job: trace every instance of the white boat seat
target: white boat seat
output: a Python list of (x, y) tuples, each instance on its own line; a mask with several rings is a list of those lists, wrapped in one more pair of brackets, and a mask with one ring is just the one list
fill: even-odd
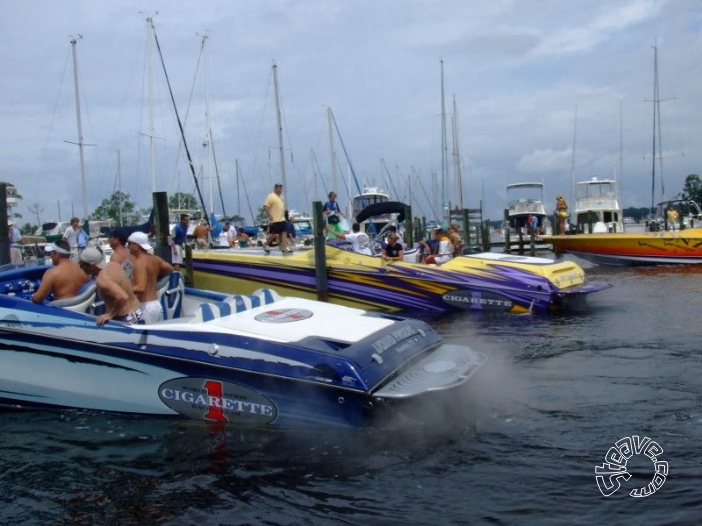
[(97, 294), (95, 281), (91, 280), (82, 287), (76, 296), (53, 301), (49, 303), (52, 306), (59, 307), (73, 311), (85, 313), (94, 302)]
[(274, 303), (281, 298), (276, 292), (271, 289), (264, 288), (256, 291), (250, 295), (237, 295), (229, 296), (222, 301), (214, 302), (205, 302), (198, 304), (194, 311), (194, 317), (190, 323), (197, 323), (209, 321), (235, 313), (243, 312), (249, 309)]

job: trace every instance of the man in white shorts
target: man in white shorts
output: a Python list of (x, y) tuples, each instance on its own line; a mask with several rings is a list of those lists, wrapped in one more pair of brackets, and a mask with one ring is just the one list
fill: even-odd
[(146, 324), (154, 323), (163, 320), (163, 312), (157, 294), (156, 284), (159, 278), (172, 272), (174, 268), (161, 258), (150, 253), (152, 249), (146, 234), (142, 232), (133, 232), (128, 239), (128, 247), (133, 260), (133, 266), (131, 278), (134, 293), (140, 301), (143, 319)]

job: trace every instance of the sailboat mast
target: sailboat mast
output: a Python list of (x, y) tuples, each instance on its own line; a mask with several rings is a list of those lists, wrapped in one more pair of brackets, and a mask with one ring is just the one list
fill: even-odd
[(337, 158), (335, 148), (335, 144), (333, 134), (333, 115), (331, 107), (327, 107), (328, 126), (329, 132), (330, 151), (331, 161), (332, 185), (332, 191), (338, 191), (337, 186)]
[(440, 60), (441, 80), (441, 145), (442, 151), (441, 162), (442, 168), (441, 191), (441, 217), (440, 219), (443, 223), (445, 211), (447, 203), (446, 189), (448, 178), (448, 168), (446, 160), (448, 155), (446, 135), (446, 115), (445, 106), (444, 83), (444, 66), (443, 59)]
[(119, 196), (119, 203), (118, 208), (119, 206), (118, 214), (119, 222), (119, 226), (123, 226), (122, 209), (123, 209), (122, 202), (121, 179), (121, 153), (119, 149), (116, 150), (117, 156), (117, 180)]
[(458, 114), (455, 94), (453, 97), (453, 144), (454, 166), (454, 172), (456, 188), (457, 202), (456, 204), (459, 209), (463, 210), (462, 193), (462, 178), (460, 156), (458, 122)]
[(211, 132), (210, 115), (210, 97), (209, 74), (209, 67), (208, 56), (206, 52), (206, 44), (209, 37), (205, 34), (202, 39), (201, 46), (204, 63), (205, 87), (205, 105), (206, 137), (205, 142), (207, 146), (206, 150), (207, 158), (207, 176), (209, 184), (209, 203), (211, 212), (214, 213), (214, 201), (213, 178), (210, 161), (211, 161), (210, 148), (213, 148)]
[(287, 191), (285, 166), (283, 142), (282, 117), (281, 113), (279, 92), (277, 70), (277, 64), (274, 63), (272, 67), (273, 73), (276, 104), (276, 110), (278, 130), (279, 149), (281, 172), (281, 183), (283, 186), (283, 193)]
[(152, 192), (156, 192), (155, 154), (155, 144), (154, 140), (155, 136), (153, 106), (153, 79), (152, 56), (153, 22), (151, 18), (147, 18), (147, 58), (148, 80), (149, 119), (150, 123), (149, 125), (150, 129), (149, 133), (150, 143), (150, 165), (152, 185)]
[[(78, 142), (80, 161), (81, 183), (83, 207), (83, 219), (87, 221), (88, 215), (87, 198), (83, 142), (79, 89), (78, 79), (77, 48), (76, 49), (77, 39), (71, 39), (73, 62), (74, 81), (78, 138)], [(78, 38), (82, 38), (80, 34)]]
[(237, 216), (241, 218), (240, 192), (240, 176), (238, 158), (235, 161), (236, 184), (237, 194)]
[(650, 211), (651, 217), (653, 217), (654, 211), (655, 178), (656, 152), (656, 134), (657, 120), (656, 103), (658, 95), (657, 76), (657, 47), (653, 45), (654, 53), (654, 70), (653, 93), (653, 126), (652, 149), (652, 172), (651, 195), (651, 200)]

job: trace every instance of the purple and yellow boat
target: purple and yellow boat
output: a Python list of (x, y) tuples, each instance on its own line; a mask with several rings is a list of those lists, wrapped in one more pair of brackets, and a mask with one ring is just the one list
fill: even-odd
[[(607, 282), (588, 280), (583, 269), (576, 262), (494, 253), (483, 253), (458, 257), (440, 266), (403, 262), (389, 264), (378, 258), (350, 252), (326, 246), (326, 266), (329, 302), (363, 309), (395, 312), (426, 311), (438, 313), (464, 310), (479, 311), (535, 312), (540, 313), (584, 309), (589, 294), (611, 287)], [(193, 274), (196, 287), (227, 293), (252, 291), (267, 286), (282, 295), (317, 299), (317, 280), (314, 249), (289, 255), (257, 254), (231, 249), (193, 253)]]

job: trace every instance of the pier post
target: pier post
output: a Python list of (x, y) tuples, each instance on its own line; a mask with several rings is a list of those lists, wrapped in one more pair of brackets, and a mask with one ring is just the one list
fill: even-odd
[(328, 287), (328, 278), (326, 264), (326, 237), (324, 227), (325, 223), (323, 218), (321, 201), (313, 201), (314, 246), (316, 285), (317, 295), (318, 301), (329, 302)]
[(10, 243), (8, 229), (7, 198), (7, 189), (5, 183), (0, 186), (0, 261), (0, 265), (9, 264), (11, 260), (10, 257)]
[(414, 235), (412, 226), (413, 222), (412, 211), (411, 206), (405, 204), (404, 209), (404, 224), (409, 226), (409, 228), (405, 228), (405, 239), (406, 247), (414, 247)]
[(169, 244), (169, 219), (168, 200), (166, 192), (154, 192), (152, 195), (154, 211), (154, 234), (156, 241), (156, 245), (154, 249), (154, 253), (166, 261), (172, 264), (172, 250)]

